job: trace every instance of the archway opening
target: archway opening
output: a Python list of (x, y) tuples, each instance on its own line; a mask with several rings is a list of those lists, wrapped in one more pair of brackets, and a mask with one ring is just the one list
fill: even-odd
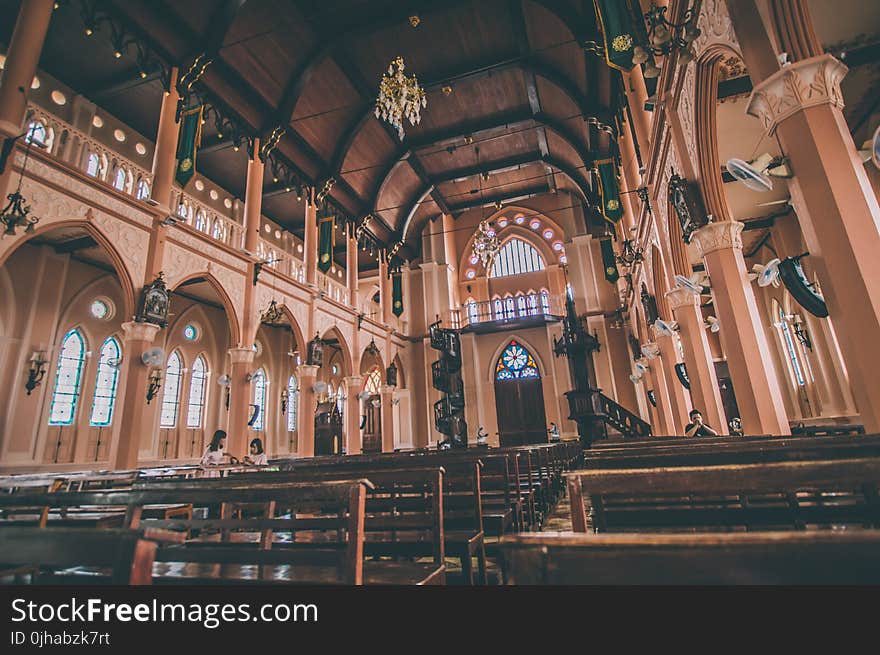
[(525, 346), (514, 338), (504, 349), (495, 364), (494, 383), (500, 445), (507, 446), (546, 442), (548, 438), (544, 403), (542, 379), (535, 359)]

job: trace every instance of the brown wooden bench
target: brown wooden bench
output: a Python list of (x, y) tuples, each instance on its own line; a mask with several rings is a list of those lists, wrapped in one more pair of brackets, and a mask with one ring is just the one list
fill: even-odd
[(71, 582), (78, 584), (92, 584), (100, 582), (118, 585), (151, 585), (156, 543), (143, 538), (137, 530), (105, 530), (57, 528), (6, 527), (0, 530), (0, 581), (9, 581), (19, 584), (26, 582), (48, 584)]
[(880, 506), (876, 487), (880, 479), (880, 458), (851, 459), (780, 462), (693, 467), (689, 466), (659, 468), (579, 470), (567, 474), (571, 506), (573, 529), (577, 532), (595, 531), (600, 532), (673, 530), (750, 530), (826, 528), (844, 525), (855, 527), (880, 527)]
[(502, 565), (506, 583), (517, 585), (792, 585), (811, 584), (860, 585), (880, 583), (880, 530), (866, 530), (854, 532), (783, 532), (696, 534), (600, 534), (552, 533), (509, 535), (501, 539)]

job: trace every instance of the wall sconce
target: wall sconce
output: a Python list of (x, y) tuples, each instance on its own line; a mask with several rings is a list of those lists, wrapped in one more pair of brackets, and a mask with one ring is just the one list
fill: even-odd
[(34, 351), (29, 361), (28, 379), (25, 386), (27, 391), (27, 395), (31, 395), (32, 391), (41, 383), (45, 375), (47, 362), (45, 358), (45, 351)]
[(789, 317), (796, 337), (802, 345), (812, 352), (812, 345), (808, 330), (802, 317), (798, 314), (795, 314)]
[(146, 401), (149, 406), (151, 401), (156, 395), (159, 389), (162, 385), (162, 376), (161, 369), (157, 367), (152, 369), (151, 370), (148, 382), (148, 388), (146, 396)]
[(288, 395), (286, 389), (282, 389), (280, 393), (280, 403), (281, 413), (284, 414), (287, 412), (287, 407)]
[(231, 380), (229, 374), (225, 374), (220, 376), (217, 381), (219, 385), (225, 389), (225, 407), (228, 412), (229, 408), (230, 400)]

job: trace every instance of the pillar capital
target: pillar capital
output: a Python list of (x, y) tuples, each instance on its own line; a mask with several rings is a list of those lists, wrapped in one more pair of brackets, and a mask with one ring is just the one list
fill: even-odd
[(316, 379), (320, 367), (315, 365), (301, 364), (296, 369), (298, 377), (303, 378), (307, 378)]
[(694, 306), (699, 306), (699, 296), (681, 288), (676, 288), (664, 293), (670, 309), (673, 310)]
[(384, 395), (387, 394), (393, 394), (393, 393), (396, 389), (396, 387), (391, 385), (383, 384), (380, 388), (380, 393)]
[(123, 332), (123, 341), (127, 342), (134, 341), (143, 341), (152, 342), (161, 328), (157, 325), (151, 323), (141, 322), (126, 322), (121, 325)]
[(347, 376), (342, 379), (347, 388), (351, 389), (360, 387), (363, 383), (363, 376)]
[(691, 240), (696, 246), (702, 259), (708, 254), (719, 250), (728, 249), (743, 250), (741, 234), (744, 227), (743, 223), (735, 221), (721, 221), (716, 223), (711, 223), (695, 231), (691, 236)]
[(228, 349), (231, 364), (252, 363), (254, 359), (255, 355), (253, 348), (241, 347), (237, 347)]
[(780, 123), (803, 109), (827, 104), (842, 109), (844, 104), (840, 83), (848, 71), (848, 67), (830, 54), (823, 54), (802, 60), (786, 66), (764, 80), (753, 89), (747, 110), (748, 114), (757, 117), (761, 122), (766, 134), (772, 135)]

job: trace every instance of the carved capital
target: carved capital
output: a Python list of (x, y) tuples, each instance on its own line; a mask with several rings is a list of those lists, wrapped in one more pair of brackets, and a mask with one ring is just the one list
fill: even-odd
[(242, 348), (230, 348), (228, 351), (230, 357), (230, 361), (232, 365), (243, 363), (249, 364), (253, 362), (256, 353), (254, 352), (253, 348), (248, 348), (244, 347)]
[(671, 310), (675, 311), (677, 309), (699, 306), (699, 297), (696, 295), (684, 289), (676, 288), (665, 293), (667, 303)]
[(396, 388), (396, 387), (391, 385), (383, 384), (380, 388), (380, 393), (383, 395), (392, 395)]
[(716, 223), (712, 223), (701, 228), (692, 233), (691, 240), (696, 246), (701, 258), (712, 252), (723, 249), (743, 249), (741, 234), (744, 227), (743, 223), (735, 221), (723, 221)]
[(126, 322), (121, 325), (123, 332), (123, 338), (124, 342), (141, 341), (152, 343), (160, 329), (158, 325), (142, 322)]
[(313, 380), (316, 378), (320, 367), (315, 365), (301, 364), (296, 369), (297, 373), (297, 377), (301, 379), (307, 378)]
[(841, 81), (848, 71), (848, 67), (828, 53), (796, 62), (781, 69), (759, 84), (753, 89), (746, 113), (758, 118), (767, 134), (772, 135), (781, 122), (805, 108), (828, 104), (841, 109), (845, 106), (840, 86)]
[(361, 388), (363, 384), (363, 376), (347, 376), (343, 378), (346, 389), (350, 391)]

